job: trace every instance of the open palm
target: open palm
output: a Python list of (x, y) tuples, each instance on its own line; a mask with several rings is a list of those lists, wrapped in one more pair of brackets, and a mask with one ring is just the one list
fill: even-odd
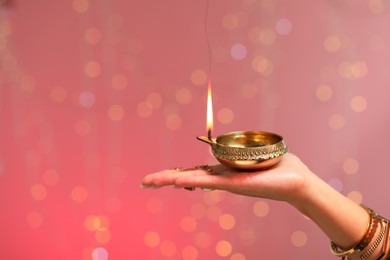
[(193, 168), (180, 170), (166, 170), (159, 172), (150, 174), (144, 177), (142, 184), (143, 188), (153, 187), (155, 188), (164, 186), (173, 185), (179, 188), (184, 187), (196, 187), (206, 189), (210, 189), (225, 190), (237, 194), (248, 196), (267, 198), (277, 200), (291, 201), (299, 198), (304, 190), (305, 186), (309, 184), (311, 173), (298, 157), (290, 153), (285, 153), (277, 165), (267, 170), (252, 172), (235, 171), (222, 165), (210, 166), (210, 170)]

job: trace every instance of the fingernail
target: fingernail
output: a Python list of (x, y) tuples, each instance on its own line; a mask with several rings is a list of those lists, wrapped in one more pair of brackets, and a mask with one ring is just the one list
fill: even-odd
[(143, 189), (151, 188), (151, 186), (145, 185), (141, 183), (140, 188)]
[(160, 187), (150, 185), (146, 185), (142, 184), (140, 186), (141, 189), (150, 189), (148, 188), (153, 189), (157, 189), (162, 187)]

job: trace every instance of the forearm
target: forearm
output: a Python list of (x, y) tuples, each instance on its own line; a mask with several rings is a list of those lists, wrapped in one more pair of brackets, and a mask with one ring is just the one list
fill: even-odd
[(304, 214), (315, 222), (329, 238), (342, 248), (349, 248), (359, 241), (365, 232), (369, 218), (367, 212), (361, 207), (335, 190), (322, 180), (313, 174), (307, 185), (306, 191), (302, 197), (298, 200), (290, 202), (291, 204)]

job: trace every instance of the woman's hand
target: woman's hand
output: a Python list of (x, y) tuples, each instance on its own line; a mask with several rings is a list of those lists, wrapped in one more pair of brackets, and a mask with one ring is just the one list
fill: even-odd
[(295, 200), (302, 200), (309, 185), (312, 174), (308, 168), (304, 165), (298, 157), (290, 153), (285, 153), (278, 164), (271, 168), (263, 171), (249, 172), (235, 171), (222, 165), (184, 169), (172, 169), (150, 174), (144, 177), (142, 184), (142, 188), (156, 188), (171, 185), (179, 188), (192, 187), (196, 188), (224, 190), (237, 194), (248, 196), (265, 198), (286, 201), (291, 203)]

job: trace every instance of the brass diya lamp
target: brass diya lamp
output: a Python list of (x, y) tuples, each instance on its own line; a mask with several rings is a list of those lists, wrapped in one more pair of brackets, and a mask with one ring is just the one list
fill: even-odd
[(268, 168), (276, 164), (280, 161), (282, 155), (286, 153), (288, 149), (284, 141), (282, 136), (273, 133), (257, 131), (237, 131), (221, 135), (216, 138), (211, 138), (211, 133), (213, 124), (211, 92), (211, 87), (209, 82), (207, 101), (207, 124), (208, 136), (197, 136), (197, 139), (210, 145), (214, 156), (220, 163), (228, 167), (238, 170), (245, 170), (249, 171), (254, 170), (259, 170)]
[(211, 138), (204, 136), (198, 136), (197, 139), (207, 143), (211, 146), (213, 155), (221, 164), (239, 170), (258, 170), (268, 168), (278, 163), (282, 155), (286, 153), (288, 149), (281, 136), (273, 133), (256, 131), (238, 131), (221, 135), (216, 138)]

